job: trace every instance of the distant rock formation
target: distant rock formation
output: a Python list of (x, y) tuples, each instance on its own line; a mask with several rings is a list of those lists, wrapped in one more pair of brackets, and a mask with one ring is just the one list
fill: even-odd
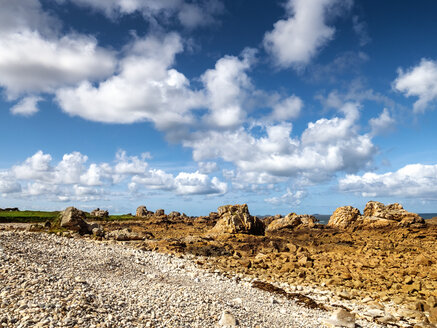
[(95, 217), (102, 218), (108, 218), (109, 216), (109, 212), (106, 210), (101, 210), (100, 208), (96, 208), (96, 209), (90, 212), (90, 215)]
[(382, 203), (374, 201), (369, 201), (365, 207), (363, 215), (361, 215), (359, 210), (351, 206), (346, 206), (337, 208), (331, 217), (328, 223), (328, 227), (341, 229), (356, 228), (380, 228), (394, 226), (398, 226), (405, 227), (413, 225), (421, 226), (425, 223), (424, 219), (417, 214), (406, 211), (401, 204), (396, 203), (388, 205), (387, 206)]
[(318, 220), (314, 216), (308, 215), (298, 215), (295, 213), (289, 213), (285, 218), (279, 218), (274, 220), (267, 226), (266, 231), (276, 231), (286, 229), (292, 230), (302, 228), (311, 228), (315, 227)]
[(165, 213), (164, 209), (159, 209), (155, 211), (155, 216), (164, 216), (165, 214)]
[(147, 206), (139, 206), (136, 211), (136, 217), (144, 217), (148, 215), (149, 213), (149, 212), (146, 207)]
[(172, 219), (181, 217), (181, 216), (180, 212), (174, 211), (173, 211), (169, 213), (168, 216), (169, 219)]
[(264, 235), (265, 230), (264, 223), (258, 218), (250, 215), (247, 204), (241, 205), (228, 205), (222, 206), (218, 208), (218, 212), (219, 220), (210, 232), (215, 233), (227, 233), (234, 234), (238, 233), (260, 235)]

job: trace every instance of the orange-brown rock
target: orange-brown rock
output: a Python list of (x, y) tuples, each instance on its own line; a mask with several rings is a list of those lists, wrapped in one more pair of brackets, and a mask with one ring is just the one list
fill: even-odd
[(344, 229), (354, 225), (359, 217), (361, 216), (359, 211), (358, 209), (351, 206), (344, 206), (336, 209), (332, 216), (331, 216), (329, 221), (327, 225), (334, 228)]
[(234, 234), (239, 233), (259, 235), (264, 235), (264, 229), (265, 231), (264, 223), (258, 218), (250, 215), (247, 204), (241, 205), (228, 205), (222, 206), (218, 208), (218, 214), (220, 218), (219, 220), (210, 232), (215, 233), (227, 233)]
[(400, 222), (403, 225), (409, 225), (415, 223), (424, 223), (424, 220), (418, 214), (409, 212), (404, 209), (402, 205), (398, 203), (390, 204), (386, 206), (382, 203), (374, 201), (369, 201), (366, 205), (364, 211), (364, 216)]
[(284, 229), (309, 228), (313, 228), (318, 220), (314, 216), (308, 215), (298, 215), (295, 213), (290, 213), (285, 217), (274, 220), (267, 226), (266, 231), (276, 231)]
[(341, 229), (356, 228), (363, 229), (363, 228), (367, 229), (391, 227), (399, 226), (406, 227), (414, 225), (420, 226), (426, 222), (417, 214), (406, 211), (401, 204), (396, 203), (385, 206), (382, 202), (370, 201), (366, 204), (363, 215), (360, 215), (359, 210), (350, 206), (338, 207), (329, 220), (328, 225), (330, 227)]

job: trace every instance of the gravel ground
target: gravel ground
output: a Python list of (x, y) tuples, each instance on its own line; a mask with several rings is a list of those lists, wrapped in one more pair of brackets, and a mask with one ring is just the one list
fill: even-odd
[[(192, 261), (158, 253), (140, 251), (118, 244), (105, 244), (83, 239), (70, 239), (42, 233), (14, 232), (0, 232), (0, 326), (7, 327), (211, 327), (220, 326), (219, 319), (224, 310), (228, 311), (239, 321), (239, 327), (318, 327), (322, 327), (321, 320), (328, 318), (331, 313), (305, 308), (278, 296), (273, 301), (271, 294), (251, 287), (249, 281), (227, 278), (217, 273), (210, 273), (196, 267)], [(383, 327), (366, 321), (357, 321), (362, 328)]]

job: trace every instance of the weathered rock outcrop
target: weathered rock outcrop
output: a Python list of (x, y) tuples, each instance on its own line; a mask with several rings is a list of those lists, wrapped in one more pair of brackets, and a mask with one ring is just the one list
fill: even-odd
[(417, 214), (406, 211), (401, 204), (396, 203), (388, 205), (387, 206), (382, 203), (374, 201), (369, 201), (365, 207), (363, 215), (361, 215), (358, 209), (348, 206), (337, 208), (329, 220), (328, 225), (330, 227), (341, 229), (354, 228), (365, 229), (374, 228), (379, 228), (395, 226), (407, 227), (413, 225), (419, 226), (425, 223), (424, 219)]
[(241, 205), (228, 205), (219, 207), (218, 210), (219, 220), (210, 232), (215, 233), (227, 233), (234, 234), (239, 233), (259, 235), (264, 235), (265, 228), (263, 222), (258, 218), (250, 215), (247, 204)]
[(146, 207), (147, 206), (139, 206), (136, 211), (136, 217), (143, 217), (147, 216), (149, 212)]
[(85, 221), (86, 217), (86, 213), (73, 207), (69, 207), (60, 213), (60, 220), (61, 218), (60, 226), (69, 230), (75, 231), (81, 233), (87, 233), (91, 232), (89, 224)]
[(159, 209), (155, 211), (155, 216), (164, 216), (165, 214), (165, 213), (164, 209)]
[(106, 210), (101, 210), (100, 208), (96, 208), (96, 209), (90, 212), (90, 215), (95, 217), (102, 218), (108, 218), (109, 216), (109, 212)]
[(267, 227), (265, 231), (276, 231), (286, 229), (312, 228), (316, 226), (317, 219), (313, 216), (309, 215), (298, 215), (295, 213), (289, 213), (286, 217), (273, 220)]
[(347, 228), (355, 224), (357, 220), (361, 215), (360, 211), (358, 209), (351, 206), (344, 206), (336, 209), (332, 216), (331, 216), (329, 221), (327, 225), (330, 227), (336, 228), (343, 229)]
[(173, 211), (169, 213), (168, 216), (169, 219), (172, 219), (181, 217), (181, 216), (180, 212), (174, 211)]
[(424, 219), (419, 216), (418, 214), (409, 212), (404, 209), (402, 205), (398, 203), (390, 204), (386, 206), (382, 203), (374, 201), (369, 201), (366, 205), (364, 211), (364, 217), (370, 217), (379, 219), (383, 219), (391, 221), (395, 221), (399, 222), (401, 226), (406, 226), (417, 223), (422, 224), (424, 223)]

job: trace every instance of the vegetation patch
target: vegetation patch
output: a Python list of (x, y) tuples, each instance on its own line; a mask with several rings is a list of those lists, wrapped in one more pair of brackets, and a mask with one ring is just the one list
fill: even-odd
[(0, 223), (38, 223), (48, 221), (52, 221), (59, 215), (59, 211), (48, 212), (46, 211), (0, 211)]

